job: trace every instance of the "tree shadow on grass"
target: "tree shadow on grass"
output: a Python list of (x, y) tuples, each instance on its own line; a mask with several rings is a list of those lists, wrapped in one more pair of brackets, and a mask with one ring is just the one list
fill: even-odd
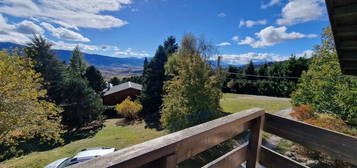
[(87, 126), (79, 128), (75, 128), (68, 131), (64, 134), (62, 136), (63, 139), (65, 144), (75, 141), (92, 137), (98, 133), (104, 126), (103, 123), (105, 122), (102, 120), (97, 120), (88, 124)]
[(102, 129), (103, 125), (103, 121), (96, 120), (89, 124), (85, 127), (80, 128), (76, 129), (73, 129), (61, 135), (61, 137), (64, 141), (64, 143), (47, 142), (47, 143), (42, 142), (39, 137), (32, 138), (31, 140), (23, 139), (24, 140), (20, 139), (18, 141), (18, 145), (14, 146), (8, 146), (0, 144), (0, 151), (6, 151), (0, 153), (0, 162), (15, 157), (23, 156), (32, 152), (38, 152), (47, 151), (53, 149), (57, 147), (63, 146), (71, 142), (86, 138), (93, 137), (96, 133)]

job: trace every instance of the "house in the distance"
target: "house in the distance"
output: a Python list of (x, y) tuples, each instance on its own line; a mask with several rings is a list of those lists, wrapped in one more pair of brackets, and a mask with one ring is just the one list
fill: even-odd
[(106, 105), (115, 105), (120, 103), (126, 98), (129, 96), (133, 99), (134, 99), (140, 94), (142, 89), (142, 85), (135, 83), (129, 81), (129, 82), (124, 83), (111, 87), (105, 91), (102, 97), (103, 99), (103, 104)]

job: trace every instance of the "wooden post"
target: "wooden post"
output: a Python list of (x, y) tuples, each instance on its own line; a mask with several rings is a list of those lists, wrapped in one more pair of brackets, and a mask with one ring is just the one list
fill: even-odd
[(177, 159), (177, 155), (175, 153), (171, 153), (173, 154), (170, 154), (159, 159), (153, 161), (144, 165), (143, 165), (136, 168), (174, 168), (176, 167)]
[(261, 145), (262, 139), (263, 127), (265, 118), (264, 115), (263, 116), (256, 118), (252, 127), (250, 130), (250, 135), (248, 147), (248, 153), (247, 157), (246, 168), (257, 168), (259, 165), (259, 158)]
[(160, 159), (160, 164), (158, 168), (176, 168), (176, 155), (174, 152), (173, 154), (163, 157), (165, 158)]

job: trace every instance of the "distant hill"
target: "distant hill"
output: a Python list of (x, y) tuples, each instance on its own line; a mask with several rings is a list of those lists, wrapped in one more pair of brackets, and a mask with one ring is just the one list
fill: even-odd
[[(123, 69), (130, 68), (135, 68), (135, 69), (139, 68), (139, 69), (143, 67), (143, 65), (144, 59), (135, 57), (121, 58), (112, 57), (95, 54), (82, 53), (84, 54), (84, 58), (86, 62), (97, 67), (114, 68), (125, 68)], [(70, 60), (71, 52), (72, 51), (64, 50), (54, 50), (54, 51), (58, 57), (62, 60), (67, 62)], [(0, 50), (2, 49), (6, 49), (23, 48), (24, 46), (18, 44), (6, 42), (0, 42)]]

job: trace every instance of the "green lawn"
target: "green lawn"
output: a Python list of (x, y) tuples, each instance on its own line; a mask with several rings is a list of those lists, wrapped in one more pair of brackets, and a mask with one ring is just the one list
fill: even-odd
[[(151, 129), (146, 129), (143, 123), (125, 126), (116, 126), (117, 119), (110, 119), (105, 122), (106, 126), (93, 137), (72, 142), (63, 146), (48, 151), (40, 152), (34, 152), (25, 156), (13, 159), (0, 163), (0, 168), (5, 167), (24, 167), (28, 168), (35, 167), (42, 167), (51, 162), (57, 159), (72, 156), (82, 150), (82, 149), (94, 147), (113, 147), (120, 149), (136, 144), (167, 134), (167, 131), (158, 131)], [(289, 101), (271, 98), (262, 97), (256, 97), (247, 95), (229, 94), (224, 94), (221, 103), (223, 111), (232, 113), (256, 107), (264, 108), (269, 112), (273, 112), (291, 107)]]
[(284, 99), (276, 98), (269, 98), (257, 96), (235, 94), (227, 93), (229, 94), (224, 94), (223, 97), (220, 102), (224, 112), (228, 112), (233, 113), (252, 108), (257, 107), (265, 109), (267, 112), (272, 113), (291, 107), (291, 105), (289, 101)]
[(101, 130), (93, 137), (72, 142), (61, 147), (56, 148), (48, 151), (42, 152), (34, 152), (25, 156), (13, 159), (0, 163), (0, 168), (5, 167), (24, 167), (28, 168), (43, 167), (49, 163), (55, 160), (66, 157), (72, 156), (82, 150), (82, 149), (94, 147), (114, 147), (120, 149), (136, 144), (158, 137), (166, 134), (166, 131), (157, 131), (153, 129), (146, 129), (143, 123), (133, 125), (123, 126), (115, 126), (115, 120), (107, 120), (105, 124), (108, 125)]

